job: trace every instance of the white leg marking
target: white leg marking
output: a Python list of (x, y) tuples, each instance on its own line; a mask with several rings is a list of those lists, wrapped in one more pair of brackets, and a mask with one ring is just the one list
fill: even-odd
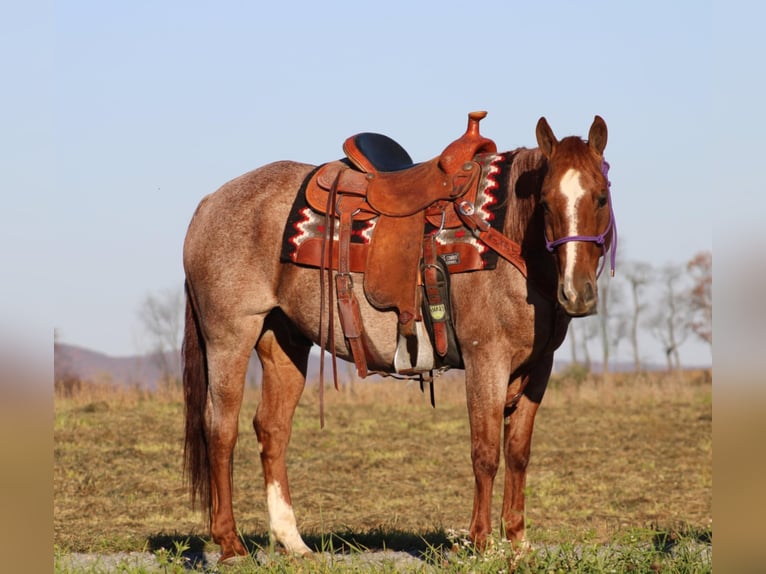
[(303, 541), (298, 531), (295, 516), (292, 507), (286, 501), (282, 493), (281, 485), (275, 482), (267, 485), (267, 502), (270, 532), (274, 539), (282, 544), (288, 552), (300, 555), (308, 554), (312, 552)]
[[(560, 184), (560, 189), (566, 200), (566, 213), (567, 225), (566, 236), (575, 236), (580, 234), (578, 228), (578, 222), (577, 205), (586, 192), (580, 182), (580, 171), (573, 169), (569, 169), (562, 178)], [(577, 248), (579, 244), (576, 242), (569, 242), (564, 245), (566, 252), (566, 265), (564, 275), (564, 289), (567, 295), (570, 300), (575, 300), (577, 296), (576, 290), (574, 288), (572, 278), (577, 259)]]

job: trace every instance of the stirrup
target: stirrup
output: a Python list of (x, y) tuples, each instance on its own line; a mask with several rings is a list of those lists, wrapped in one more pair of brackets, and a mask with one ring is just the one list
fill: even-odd
[[(422, 321), (414, 321), (416, 349), (414, 353), (408, 348), (412, 338), (399, 333), (396, 351), (394, 357), (394, 364), (395, 372), (399, 374), (409, 374), (429, 371), (434, 369), (434, 353), (428, 333)], [(416, 360), (413, 364), (413, 355)]]

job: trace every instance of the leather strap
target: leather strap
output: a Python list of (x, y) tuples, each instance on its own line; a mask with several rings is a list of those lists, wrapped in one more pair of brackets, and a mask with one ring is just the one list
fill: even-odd
[[(330, 188), (325, 208), (325, 225), (320, 258), (320, 308), (319, 312), (320, 360), (319, 384), (320, 428), (324, 428), (324, 362), (327, 343), (327, 334), (324, 326), (325, 310), (324, 306), (325, 298), (325, 284), (324, 271), (328, 268), (328, 296), (329, 310), (333, 309), (332, 277), (335, 203), (339, 178), (339, 174), (337, 174)], [(328, 314), (330, 343), (332, 351), (335, 385), (337, 389), (337, 378), (334, 337), (334, 322), (332, 318), (332, 310)]]
[(439, 356), (444, 357), (448, 349), (448, 340), (446, 324), (445, 320), (446, 316), (439, 317), (434, 315), (433, 310), (439, 307), (443, 310), (445, 309), (445, 304), (441, 297), (441, 291), (439, 288), (439, 280), (438, 271), (436, 265), (436, 257), (435, 234), (431, 234), (425, 237), (423, 248), (423, 276), (429, 315), (430, 313), (434, 340), (434, 347)]
[(338, 272), (335, 283), (341, 327), (350, 345), (352, 354), (359, 376), (363, 378), (367, 376), (367, 368), (365, 352), (361, 337), (362, 329), (361, 316), (356, 298), (353, 293), (353, 283), (350, 271), (350, 241), (352, 230), (352, 219), (355, 208), (347, 204), (355, 202), (344, 195), (338, 200), (338, 186), (343, 170), (336, 175), (330, 189), (325, 210), (325, 227), (320, 258), (320, 308), (319, 323), (321, 352), (320, 357), (319, 390), (320, 414), (320, 428), (324, 428), (324, 361), (328, 335), (331, 352), (334, 386), (338, 389), (337, 355), (335, 349), (334, 324), (332, 311), (327, 313), (328, 329), (324, 329), (325, 309), (325, 285), (324, 272), (328, 271), (328, 296), (329, 310), (333, 309), (332, 271), (333, 267), (335, 217), (339, 215), (339, 225)]
[(457, 206), (457, 212), (463, 222), (473, 233), (476, 237), (516, 267), (522, 273), (524, 277), (527, 277), (527, 270), (526, 263), (522, 256), (521, 250), (521, 246), (493, 228), (485, 221), (476, 214), (473, 204), (468, 201), (462, 201)]
[(339, 256), (338, 273), (336, 277), (336, 285), (339, 316), (344, 335), (349, 344), (358, 374), (361, 378), (365, 378), (368, 374), (366, 358), (362, 338), (362, 321), (358, 303), (353, 292), (353, 281), (350, 272), (350, 244), (352, 229), (353, 212), (351, 206), (343, 204), (345, 197), (341, 197), (338, 203), (338, 209), (340, 217), (339, 242)]

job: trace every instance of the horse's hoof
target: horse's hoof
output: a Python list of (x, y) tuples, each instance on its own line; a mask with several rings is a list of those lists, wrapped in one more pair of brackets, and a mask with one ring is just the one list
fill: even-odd
[(219, 564), (225, 566), (234, 566), (240, 564), (245, 561), (248, 557), (248, 555), (234, 554), (226, 556), (221, 556), (219, 560)]
[(307, 547), (300, 548), (294, 549), (288, 549), (280, 544), (276, 549), (276, 552), (287, 557), (299, 558), (304, 559), (311, 559), (316, 557), (316, 553)]

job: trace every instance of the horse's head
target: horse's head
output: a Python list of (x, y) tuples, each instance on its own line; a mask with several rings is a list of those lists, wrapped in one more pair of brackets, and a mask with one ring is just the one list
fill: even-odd
[(536, 130), (538, 144), (548, 163), (547, 173), (542, 185), (541, 202), (544, 211), (546, 248), (556, 256), (558, 271), (557, 299), (567, 313), (573, 316), (585, 316), (596, 312), (598, 299), (597, 282), (600, 258), (606, 254), (614, 239), (614, 225), (607, 173), (608, 164), (604, 161), (603, 152), (607, 142), (607, 127), (602, 117), (596, 116), (591, 127), (587, 143), (575, 135), (558, 141), (544, 117), (539, 120)]

